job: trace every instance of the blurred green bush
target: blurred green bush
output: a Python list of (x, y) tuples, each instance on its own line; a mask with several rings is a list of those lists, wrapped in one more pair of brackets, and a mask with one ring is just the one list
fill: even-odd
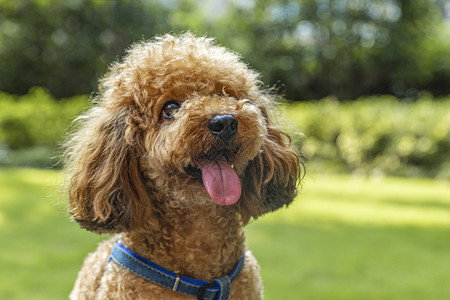
[(58, 152), (58, 147), (62, 143), (65, 133), (71, 122), (83, 109), (89, 106), (89, 100), (87, 96), (77, 96), (70, 98), (58, 100), (52, 97), (46, 89), (37, 87), (31, 89), (29, 93), (20, 97), (0, 92), (0, 165), (11, 165), (45, 167), (55, 166), (57, 162), (56, 156)]
[[(340, 102), (333, 98), (327, 98), (317, 101), (307, 102), (287, 103), (282, 106), (283, 113), (295, 127), (295, 131), (303, 133), (292, 136), (294, 143), (301, 151), (308, 162), (309, 167), (324, 172), (349, 172), (370, 175), (428, 176), (450, 180), (450, 97), (438, 99), (425, 95), (415, 102), (400, 101), (390, 96), (375, 96), (352, 101)], [(15, 96), (0, 92), (0, 165), (11, 165), (45, 167), (58, 166), (56, 158), (71, 122), (76, 116), (90, 105), (89, 97), (85, 95), (58, 100), (52, 97), (45, 88), (33, 88), (25, 96)]]
[(354, 102), (339, 102), (335, 99), (329, 98), (318, 101), (290, 104), (283, 107), (284, 113), (304, 135), (294, 137), (294, 142), (301, 150), (306, 160), (323, 172), (331, 171), (360, 173), (369, 175), (422, 176), (450, 179), (450, 97), (439, 99), (434, 99), (425, 95), (416, 102), (402, 102), (390, 96), (382, 96), (362, 98)]

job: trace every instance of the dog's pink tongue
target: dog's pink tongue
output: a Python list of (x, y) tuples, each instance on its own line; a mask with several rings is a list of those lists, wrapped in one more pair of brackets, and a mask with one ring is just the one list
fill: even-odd
[(225, 158), (223, 158), (217, 161), (208, 160), (204, 159), (196, 162), (198, 167), (201, 169), (203, 182), (206, 189), (212, 200), (219, 205), (233, 205), (238, 201), (241, 195), (241, 186), (240, 181), (237, 175)]

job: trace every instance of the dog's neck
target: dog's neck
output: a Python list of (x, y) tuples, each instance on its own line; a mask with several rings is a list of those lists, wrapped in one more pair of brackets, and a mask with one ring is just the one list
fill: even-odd
[(215, 206), (202, 206), (186, 208), (173, 208), (153, 220), (151, 229), (121, 234), (121, 242), (129, 249), (168, 270), (180, 275), (206, 281), (210, 281), (230, 273), (236, 263), (243, 254), (245, 246), (245, 239), (242, 227), (238, 216), (232, 207), (223, 207)]

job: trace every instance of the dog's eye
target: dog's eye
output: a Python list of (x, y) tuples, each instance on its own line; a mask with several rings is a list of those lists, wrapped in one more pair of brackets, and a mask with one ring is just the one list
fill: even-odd
[(161, 113), (162, 117), (166, 119), (172, 119), (174, 114), (179, 110), (180, 106), (180, 104), (174, 100), (171, 100), (165, 103)]

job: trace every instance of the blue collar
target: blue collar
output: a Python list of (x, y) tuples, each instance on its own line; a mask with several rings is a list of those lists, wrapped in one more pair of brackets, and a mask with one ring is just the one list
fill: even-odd
[(207, 282), (200, 280), (193, 279), (175, 274), (153, 263), (131, 251), (117, 241), (116, 241), (108, 261), (112, 260), (120, 266), (132, 273), (146, 280), (159, 285), (187, 295), (197, 297), (198, 299), (219, 300), (224, 300), (229, 298), (231, 283), (238, 277), (243, 267), (245, 258), (245, 253), (238, 261), (230, 275), (219, 278), (211, 282)]

